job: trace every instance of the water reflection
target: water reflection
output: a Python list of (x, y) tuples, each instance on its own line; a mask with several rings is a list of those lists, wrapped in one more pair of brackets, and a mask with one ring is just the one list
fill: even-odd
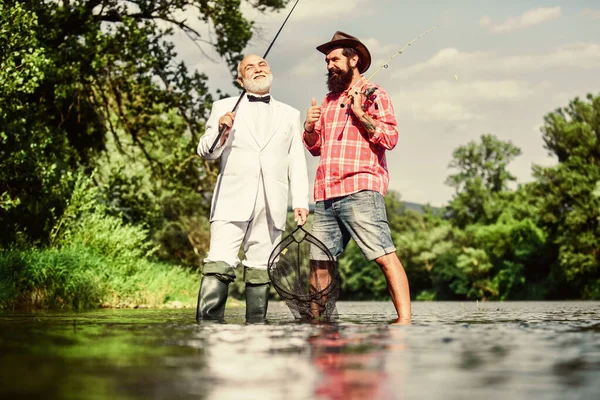
[(411, 325), (390, 324), (395, 312), (392, 303), (339, 303), (339, 319), (333, 324), (301, 324), (294, 322), (285, 305), (274, 303), (270, 309), (268, 324), (245, 324), (244, 309), (228, 310), (227, 323), (195, 323), (193, 310), (102, 310), (80, 313), (0, 313), (0, 398), (93, 399), (129, 400), (138, 399), (455, 399), (463, 398), (558, 399), (600, 399), (600, 302), (532, 303), (424, 303), (414, 302)]
[(311, 362), (316, 368), (321, 377), (313, 392), (316, 397), (330, 399), (378, 399), (391, 398), (388, 386), (389, 377), (385, 370), (386, 353), (388, 349), (385, 343), (390, 336), (386, 326), (376, 328), (373, 332), (362, 332), (336, 325), (328, 325), (319, 330), (317, 335), (309, 336), (310, 354)]
[[(197, 337), (203, 339), (201, 346), (208, 367), (201, 372), (206, 384), (204, 390), (211, 399), (280, 399), (302, 394), (307, 398), (310, 386), (306, 383), (314, 381), (314, 376), (303, 360), (306, 349), (306, 330), (296, 329), (296, 325), (284, 324), (279, 325), (263, 324), (207, 324), (203, 323), (198, 326)], [(235, 310), (229, 319), (237, 320)]]

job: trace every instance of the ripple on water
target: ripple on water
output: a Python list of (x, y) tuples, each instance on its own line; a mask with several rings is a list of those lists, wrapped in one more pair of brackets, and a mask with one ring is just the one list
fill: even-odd
[(391, 325), (396, 313), (391, 302), (338, 303), (338, 320), (332, 323), (312, 324), (295, 322), (283, 303), (271, 302), (267, 324), (245, 324), (244, 309), (227, 309), (226, 323), (195, 322), (193, 310), (100, 310), (78, 313), (0, 313), (0, 397), (86, 398), (137, 399), (156, 398), (259, 399), (344, 399), (348, 398), (397, 399), (509, 398), (580, 399), (600, 399), (599, 373), (600, 369), (600, 302), (547, 302), (463, 303), (459, 302), (413, 303), (413, 323), (408, 326)]

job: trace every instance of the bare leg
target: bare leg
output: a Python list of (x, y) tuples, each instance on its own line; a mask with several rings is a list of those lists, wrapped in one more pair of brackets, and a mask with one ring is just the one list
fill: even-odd
[[(321, 291), (329, 285), (331, 280), (328, 268), (329, 261), (324, 261), (310, 260), (310, 291), (311, 295)], [(313, 299), (310, 304), (311, 314), (312, 318), (319, 318), (324, 310), (328, 298), (324, 296), (318, 299)]]
[(389, 293), (398, 315), (398, 321), (410, 321), (412, 316), (411, 309), (410, 292), (408, 280), (404, 269), (400, 261), (395, 253), (390, 253), (376, 259), (375, 260), (380, 267), (386, 279)]

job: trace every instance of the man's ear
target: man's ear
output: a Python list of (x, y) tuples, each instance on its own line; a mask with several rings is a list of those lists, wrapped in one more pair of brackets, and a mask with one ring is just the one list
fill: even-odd
[(244, 88), (243, 83), (243, 81), (241, 77), (239, 77), (238, 76), (237, 81), (240, 87)]
[(357, 67), (357, 65), (359, 61), (359, 56), (357, 55), (353, 55), (350, 59), (350, 66), (353, 68)]

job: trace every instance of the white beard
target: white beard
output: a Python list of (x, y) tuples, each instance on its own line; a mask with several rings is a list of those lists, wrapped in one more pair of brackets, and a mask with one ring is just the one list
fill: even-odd
[(265, 78), (255, 81), (252, 79), (242, 79), (243, 86), (247, 92), (258, 94), (267, 93), (269, 92), (273, 80), (273, 76), (270, 72)]

